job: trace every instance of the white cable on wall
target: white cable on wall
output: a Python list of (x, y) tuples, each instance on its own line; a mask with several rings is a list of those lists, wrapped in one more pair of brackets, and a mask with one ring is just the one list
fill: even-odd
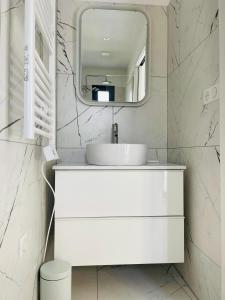
[(45, 167), (46, 162), (43, 162), (41, 168), (41, 172), (44, 179), (47, 184), (52, 192), (54, 197), (54, 202), (52, 211), (49, 224), (47, 232), (45, 244), (44, 249), (42, 261), (42, 263), (44, 263), (46, 255), (47, 249), (49, 238), (51, 226), (52, 224), (55, 211), (55, 192), (53, 188), (50, 183), (46, 177), (44, 170), (44, 165)]

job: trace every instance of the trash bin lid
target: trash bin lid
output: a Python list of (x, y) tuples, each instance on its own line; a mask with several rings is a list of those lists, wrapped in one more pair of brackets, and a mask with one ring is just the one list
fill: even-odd
[(54, 260), (46, 263), (41, 266), (40, 273), (41, 278), (47, 280), (52, 281), (50, 280), (55, 281), (63, 279), (69, 276), (71, 272), (71, 265), (67, 262), (59, 260)]

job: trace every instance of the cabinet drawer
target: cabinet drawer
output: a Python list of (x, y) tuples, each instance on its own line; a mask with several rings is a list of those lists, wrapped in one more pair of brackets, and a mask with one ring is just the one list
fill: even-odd
[(183, 171), (179, 170), (96, 170), (75, 171), (73, 170), (61, 171), (56, 170), (56, 218), (85, 217), (143, 216), (161, 216), (174, 215), (183, 216)]
[(169, 263), (182, 263), (184, 260), (184, 219), (181, 217), (132, 217), (130, 218), (88, 218), (66, 219), (56, 219), (55, 226), (55, 258), (65, 260), (69, 262), (74, 266), (97, 265), (132, 264)]

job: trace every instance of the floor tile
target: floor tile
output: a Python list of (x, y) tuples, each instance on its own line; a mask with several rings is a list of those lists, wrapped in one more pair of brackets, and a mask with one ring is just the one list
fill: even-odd
[(131, 266), (109, 267), (102, 268), (98, 273), (98, 300), (140, 300), (145, 300), (149, 299), (156, 300), (166, 299), (175, 292), (180, 289), (180, 285), (169, 275), (166, 272), (162, 267), (154, 265), (149, 266)]
[(186, 293), (182, 287), (181, 287), (173, 293), (168, 297), (164, 298), (170, 300), (187, 300), (196, 299), (194, 298), (190, 298), (188, 294)]
[(178, 274), (175, 269), (170, 268), (169, 271), (165, 266), (157, 265), (144, 265), (142, 266), (106, 266), (97, 268), (93, 267), (73, 268), (73, 300), (152, 300), (196, 300), (195, 297)]
[(72, 283), (72, 300), (97, 300), (97, 269), (94, 267), (85, 267), (79, 268), (75, 267), (73, 268)]

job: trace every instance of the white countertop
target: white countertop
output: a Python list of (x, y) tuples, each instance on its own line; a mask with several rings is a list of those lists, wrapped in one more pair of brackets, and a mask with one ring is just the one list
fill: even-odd
[(83, 164), (60, 164), (53, 166), (54, 171), (55, 170), (185, 170), (187, 166), (167, 163), (148, 163), (148, 164), (141, 166), (102, 166)]

